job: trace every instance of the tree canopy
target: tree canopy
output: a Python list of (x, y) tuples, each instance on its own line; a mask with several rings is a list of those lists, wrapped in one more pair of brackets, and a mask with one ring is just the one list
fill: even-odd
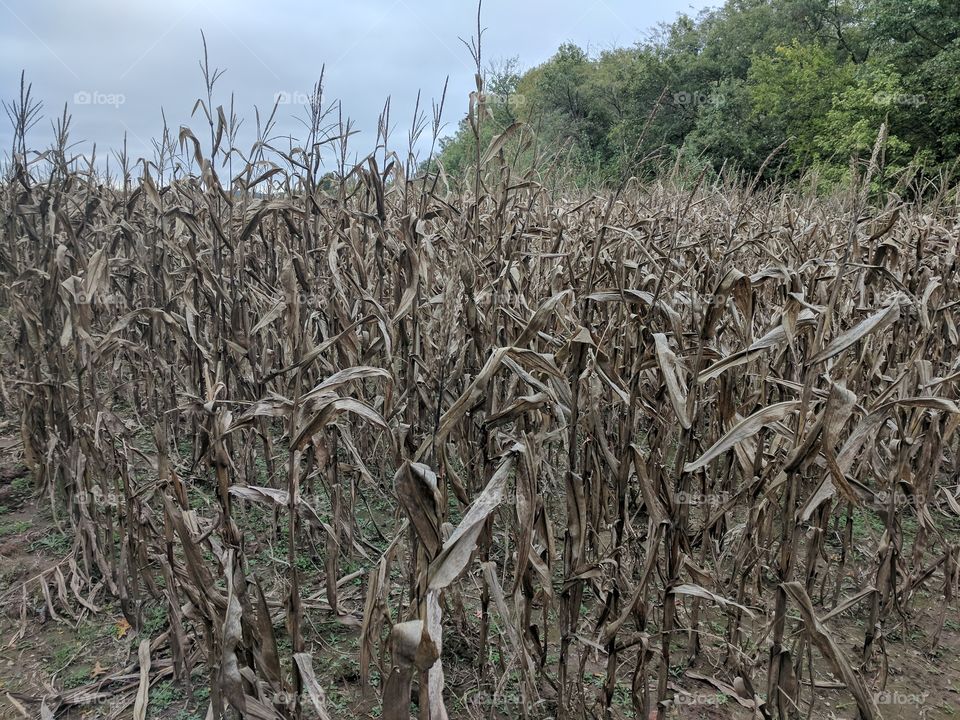
[[(736, 168), (748, 174), (763, 170), (793, 178), (813, 169), (826, 179), (842, 180), (852, 159), (870, 155), (882, 124), (888, 133), (884, 159), (888, 168), (902, 168), (912, 163), (929, 168), (953, 163), (960, 148), (960, 4), (955, 0), (728, 0), (723, 6), (658, 27), (650, 37), (627, 48), (611, 49), (592, 56), (574, 44), (565, 44), (544, 64), (520, 73), (515, 59), (488, 69), (486, 86), (496, 102), (488, 102), (480, 140), (482, 145), (520, 118), (536, 128), (540, 144), (552, 146), (580, 181), (610, 181), (636, 168), (641, 159), (683, 160), (697, 167)], [(442, 143), (441, 160), (447, 173), (458, 175), (470, 164), (477, 143), (468, 121)], [(771, 152), (783, 145), (774, 162), (764, 165)]]

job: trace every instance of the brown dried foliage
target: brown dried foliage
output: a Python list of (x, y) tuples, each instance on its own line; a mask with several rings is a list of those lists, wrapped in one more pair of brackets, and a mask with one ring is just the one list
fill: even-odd
[[(23, 588), (42, 594), (53, 618), (94, 611), (104, 596), (116, 597), (132, 626), (141, 626), (143, 600), (154, 597), (169, 609), (169, 632), (140, 650), (142, 675), (160, 669), (185, 682), (199, 662), (207, 667), (213, 710), (266, 718), (328, 712), (304, 635), (304, 616), (318, 613), (359, 627), (362, 682), (379, 669), (384, 717), (405, 717), (416, 687), (421, 717), (444, 718), (449, 701), (471, 690), (462, 681), (467, 647), (482, 690), (520, 695), (515, 714), (613, 717), (624, 691), (639, 718), (668, 709), (674, 668), (735, 693), (737, 702), (761, 716), (799, 714), (829, 668), (851, 692), (863, 718), (880, 717), (869, 691), (885, 682), (884, 631), (922, 587), (940, 586), (946, 604), (955, 601), (959, 547), (947, 521), (957, 515), (957, 256), (956, 197), (945, 192), (928, 202), (866, 201), (871, 168), (848, 195), (829, 198), (722, 183), (628, 182), (616, 193), (561, 198), (534, 175), (515, 176), (505, 155), (527, 129), (493, 141), (466, 192), (437, 176), (418, 176), (392, 152), (368, 157), (321, 188), (312, 152), (253, 153), (241, 173), (225, 177), (223, 113), (212, 113), (210, 155), (188, 129), (179, 134), (193, 174), (155, 170), (116, 188), (56, 161), (43, 181), (20, 160), (3, 190), (2, 294), (8, 308), (3, 387), (20, 420), (24, 450), (35, 484), (76, 540), (69, 558)], [(287, 532), (287, 564), (253, 568), (247, 551), (257, 532), (247, 522), (255, 506), (273, 515), (272, 533)], [(866, 616), (861, 657), (851, 657), (831, 635), (830, 621), (846, 611)], [(884, 524), (876, 547), (859, 546), (867, 577), (854, 572), (852, 525), (870, 515)], [(47, 703), (80, 704), (120, 683), (110, 675), (79, 694), (64, 693)], [(298, 569), (298, 549), (322, 547), (323, 573)], [(701, 641), (708, 618), (723, 625), (721, 651)], [(363, 594), (344, 593), (347, 564), (361, 567)], [(380, 505), (372, 526), (356, 520), (371, 498)], [(599, 689), (583, 681), (588, 666), (605, 668)], [(452, 632), (460, 652), (444, 650)]]

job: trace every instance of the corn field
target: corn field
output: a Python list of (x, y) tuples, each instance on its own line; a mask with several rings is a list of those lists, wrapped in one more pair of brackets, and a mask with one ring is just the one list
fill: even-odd
[[(154, 678), (209, 685), (209, 717), (329, 718), (323, 665), (315, 658), (317, 624), (337, 624), (358, 635), (359, 684), (375, 717), (665, 718), (678, 716), (683, 691), (696, 687), (727, 697), (722, 716), (753, 718), (825, 717), (824, 697), (842, 700), (860, 718), (900, 717), (876, 701), (900, 662), (889, 638), (926, 592), (944, 620), (956, 607), (960, 534), (958, 467), (957, 195), (949, 186), (906, 181), (886, 193), (876, 191), (883, 137), (846, 192), (825, 196), (732, 178), (684, 177), (675, 172), (591, 194), (512, 164), (511, 153), (533, 142), (531, 130), (517, 124), (477, 153), (475, 173), (461, 182), (421, 168), (379, 139), (376, 153), (350, 162), (343, 122), (324, 134), (319, 111), (301, 147), (277, 148), (267, 142), (269, 118), (255, 147), (241, 154), (233, 145), (235, 118), (201, 100), (204, 132), (164, 132), (155, 162), (134, 163), (121, 154), (110, 178), (70, 157), (65, 118), (59, 144), (41, 155), (18, 152), (2, 187), (3, 410), (16, 421), (35, 491), (73, 542), (62, 562), (3, 593), (6, 612), (26, 625), (35, 599), (65, 625), (115, 602), (136, 631), (148, 600), (166, 607), (166, 630), (141, 644), (129, 667), (41, 699), (45, 718), (126, 693), (120, 709), (142, 719)], [(836, 628), (861, 618), (854, 644)], [(854, 537), (865, 520), (880, 528), (876, 536)], [(325, 177), (324, 152), (338, 170)]]

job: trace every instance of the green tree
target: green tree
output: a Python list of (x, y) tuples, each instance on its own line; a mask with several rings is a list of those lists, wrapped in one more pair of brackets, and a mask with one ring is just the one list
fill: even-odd
[(905, 125), (904, 106), (897, 101), (905, 95), (900, 77), (893, 68), (879, 62), (873, 61), (858, 66), (852, 83), (834, 96), (833, 101), (820, 126), (819, 133), (814, 139), (820, 165), (831, 168), (827, 174), (837, 179), (845, 177), (848, 159), (852, 157), (869, 157), (872, 151), (882, 124), (887, 123), (888, 133), (885, 158), (891, 170), (896, 170), (910, 159), (910, 145), (899, 136)]
[(833, 105), (834, 96), (845, 92), (854, 82), (854, 65), (849, 62), (838, 63), (835, 55), (819, 45), (803, 45), (795, 41), (789, 45), (777, 47), (772, 55), (755, 56), (748, 72), (748, 80), (754, 111), (758, 118), (772, 126), (777, 135), (790, 140), (791, 168), (798, 171), (822, 156), (816, 139), (825, 132), (825, 120)]
[[(750, 174), (760, 168), (771, 151), (789, 138), (781, 160), (769, 166), (769, 175), (784, 169), (795, 178), (814, 166), (822, 177), (842, 179), (851, 159), (871, 151), (881, 124), (887, 123), (889, 138), (885, 158), (894, 170), (910, 161), (937, 164), (953, 162), (960, 148), (960, 3), (956, 0), (728, 0), (721, 6), (659, 26), (646, 41), (591, 56), (574, 44), (563, 44), (548, 61), (521, 74), (512, 62), (489, 74), (487, 87), (497, 94), (515, 95), (523, 103), (493, 106), (480, 142), (485, 144), (517, 118), (535, 126), (541, 146), (552, 148), (579, 182), (613, 182), (625, 172), (654, 171), (656, 158), (672, 162), (677, 153), (715, 167), (735, 167)], [(443, 143), (444, 166), (455, 175), (470, 165), (475, 154), (474, 138), (468, 125), (462, 122), (454, 136)]]
[(960, 152), (960, 74), (960, 4), (955, 0), (869, 0), (866, 11), (868, 31), (876, 57), (891, 64), (902, 76), (903, 93), (896, 101), (904, 111), (904, 138), (913, 148), (930, 148), (938, 161), (953, 160)]

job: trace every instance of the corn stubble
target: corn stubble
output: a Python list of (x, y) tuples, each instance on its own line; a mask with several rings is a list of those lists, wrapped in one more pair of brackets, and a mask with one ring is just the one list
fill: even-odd
[[(882, 717), (874, 698), (896, 660), (887, 654), (886, 634), (926, 587), (954, 604), (958, 573), (956, 466), (957, 233), (946, 190), (929, 203), (867, 200), (876, 156), (845, 195), (825, 198), (723, 182), (627, 182), (614, 194), (562, 196), (541, 174), (512, 170), (511, 154), (535, 141), (519, 123), (482, 152), (466, 188), (383, 149), (349, 167), (344, 123), (323, 133), (324, 112), (313, 108), (310, 142), (284, 153), (259, 142), (243, 162), (233, 145), (235, 119), (207, 98), (210, 147), (185, 128), (157, 144), (161, 161), (134, 178), (124, 158), (123, 184), (110, 186), (71, 165), (63, 142), (46, 156), (46, 180), (18, 154), (3, 192), (4, 404), (19, 413), (25, 459), (58, 524), (73, 533), (74, 547), (64, 561), (5, 595), (9, 602), (37, 596), (64, 623), (116, 599), (132, 627), (141, 628), (146, 599), (166, 606), (169, 630), (140, 646), (140, 663), (44, 701), (50, 711), (136, 690), (135, 714), (149, 702), (143, 678), (159, 673), (186, 684), (204, 667), (214, 716), (333, 718), (307, 631), (319, 618), (359, 627), (360, 681), (385, 718), (444, 718), (454, 704), (473, 717), (490, 717), (512, 697), (507, 715), (527, 717), (665, 717), (680, 686), (725, 693), (747, 717), (798, 717), (823, 708), (824, 686), (854, 702), (861, 718)], [(258, 533), (272, 534), (288, 551), (254, 566), (248, 552)], [(857, 653), (831, 629), (841, 614), (865, 619)], [(335, 148), (340, 180), (320, 183), (320, 147)], [(854, 524), (869, 516), (883, 522), (878, 542), (853, 537)], [(298, 556), (317, 549), (324, 569), (303, 570)], [(270, 529), (250, 528), (252, 509), (266, 509)], [(477, 94), (471, 115), (478, 138), (485, 108)], [(377, 508), (372, 525), (356, 519), (372, 500)]]

